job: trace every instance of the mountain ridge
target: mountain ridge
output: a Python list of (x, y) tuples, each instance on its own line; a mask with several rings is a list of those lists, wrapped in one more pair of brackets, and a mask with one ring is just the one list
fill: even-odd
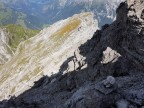
[(46, 107), (55, 108), (108, 108), (127, 108), (131, 107), (142, 108), (144, 105), (143, 101), (144, 99), (144, 79), (143, 56), (144, 52), (143, 51), (144, 45), (143, 41), (144, 35), (144, 21), (143, 17), (144, 13), (144, 0), (127, 0), (127, 2), (122, 2), (117, 10), (117, 19), (111, 25), (107, 24), (103, 26), (101, 30), (97, 30), (94, 34), (93, 37), (83, 44), (74, 52), (74, 56), (69, 57), (61, 66), (58, 73), (51, 76), (43, 76), (40, 80), (35, 82), (34, 86), (17, 97), (13, 97), (9, 100), (5, 100), (0, 103), (4, 106), (23, 107), (21, 108), (29, 107), (48, 108)]
[(95, 15), (95, 19), (98, 19), (99, 25), (99, 27), (106, 23), (111, 23), (114, 19), (115, 21), (115, 15), (116, 17), (115, 11), (120, 2), (124, 1), (122, 0), (113, 0), (111, 3), (111, 0), (79, 0), (48, 0), (34, 1), (26, 0), (28, 1), (23, 0), (21, 1), (17, 0), (9, 2), (9, 0), (5, 1), (6, 0), (0, 0), (2, 1), (11, 8), (26, 15), (26, 18), (24, 18), (24, 21), (27, 27), (35, 29), (40, 29), (44, 27), (42, 26), (49, 25), (50, 25), (57, 21), (68, 18), (69, 17), (75, 14), (78, 14), (82, 12), (93, 12)]
[[(2, 88), (0, 93), (1, 99), (4, 98), (9, 98), (9, 95), (15, 94), (16, 95), (20, 94), (31, 86), (32, 86), (34, 81), (38, 80), (42, 75), (46, 75), (50, 76), (53, 74), (57, 73), (60, 67), (64, 60), (66, 60), (69, 56), (73, 55), (73, 52), (83, 43), (88, 39), (90, 39), (97, 28), (97, 23), (93, 18), (93, 14), (89, 13), (81, 13), (83, 14), (75, 15), (65, 20), (62, 20), (57, 22), (49, 27), (44, 29), (40, 33), (33, 37), (25, 41), (21, 42), (17, 48), (16, 52), (12, 59), (2, 66), (1, 70), (0, 71), (1, 75), (0, 82), (0, 88)], [(10, 81), (8, 85), (5, 83), (9, 82)], [(7, 71), (7, 67), (9, 66), (8, 70)], [(10, 89), (5, 89), (8, 87)]]

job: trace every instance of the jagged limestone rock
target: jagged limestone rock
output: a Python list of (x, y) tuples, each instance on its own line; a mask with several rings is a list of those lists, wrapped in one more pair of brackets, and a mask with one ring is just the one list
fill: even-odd
[(64, 65), (60, 67), (62, 68), (61, 71), (63, 71), (63, 74), (67, 74), (66, 73), (71, 71), (83, 69), (87, 67), (87, 63), (86, 65), (85, 60), (86, 58), (81, 55), (79, 50), (77, 50), (74, 52), (74, 56), (73, 57), (68, 59), (67, 62), (68, 60), (68, 64), (66, 63), (62, 64)]
[(106, 47), (108, 48), (104, 51), (103, 52), (103, 58), (101, 62), (101, 63), (106, 64), (112, 62), (116, 62), (117, 60), (121, 55), (115, 51), (113, 50), (109, 47)]
[[(144, 11), (143, 3), (144, 1), (142, 0), (127, 0), (127, 2), (129, 10), (128, 15), (130, 18), (135, 18), (133, 17), (137, 18), (137, 21), (142, 21), (143, 20), (141, 16), (143, 15), (143, 9)], [(136, 22), (136, 19), (135, 20)]]

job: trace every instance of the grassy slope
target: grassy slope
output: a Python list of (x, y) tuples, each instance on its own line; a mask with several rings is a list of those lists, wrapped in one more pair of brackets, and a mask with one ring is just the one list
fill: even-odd
[[(77, 18), (74, 19), (69, 21), (69, 22), (54, 33), (52, 34), (50, 38), (47, 42), (46, 45), (43, 46), (43, 40), (42, 42), (40, 41), (36, 43), (35, 42), (36, 46), (31, 46), (31, 43), (27, 43), (27, 41), (26, 40), (23, 44), (24, 46), (19, 47), (19, 54), (15, 57), (7, 64), (5, 65), (12, 66), (10, 65), (15, 64), (16, 66), (12, 68), (10, 73), (13, 72), (16, 74), (15, 72), (17, 72), (17, 68), (20, 67), (24, 70), (26, 69), (25, 74), (20, 81), (20, 82), (29, 81), (31, 78), (36, 76), (42, 74), (43, 70), (44, 67), (37, 62), (42, 58), (40, 57), (45, 57), (45, 58), (52, 53), (54, 53), (56, 49), (57, 51), (68, 37), (69, 37), (73, 30), (74, 30), (80, 25), (81, 21)], [(31, 65), (31, 71), (27, 70), (25, 67), (25, 66), (30, 64), (28, 63), (32, 60), (29, 59), (32, 58), (35, 53), (36, 59), (35, 57), (34, 61), (38, 61), (33, 64), (35, 65)], [(9, 73), (5, 73), (5, 77), (1, 79), (0, 78), (0, 82), (4, 82), (9, 76), (10, 75)], [(29, 48), (29, 49), (25, 49), (24, 47), (25, 45), (30, 47)], [(28, 52), (29, 52), (30, 49), (31, 52), (27, 55), (24, 54)], [(31, 41), (33, 41), (32, 39)], [(15, 89), (14, 87), (13, 89)]]
[(28, 39), (34, 36), (38, 33), (40, 32), (37, 30), (28, 29), (24, 28), (23, 27), (19, 25), (10, 24), (2, 27), (5, 28), (6, 28), (6, 32), (8, 33), (9, 39), (9, 44), (13, 51), (15, 51), (20, 42)]
[[(52, 54), (56, 54), (57, 51), (61, 49), (65, 42), (68, 43), (67, 40), (70, 41), (70, 40), (73, 36), (71, 35), (75, 32), (79, 32), (77, 31), (81, 23), (81, 17), (76, 17), (66, 21), (63, 25), (63, 26), (58, 27), (52, 26), (48, 29), (46, 30), (48, 31), (53, 30), (57, 30), (49, 34), (44, 30), (43, 33), (30, 39), (25, 41), (19, 45), (17, 52), (18, 52), (15, 56), (0, 69), (1, 76), (0, 77), (0, 86), (6, 81), (11, 81), (10, 84), (13, 85), (9, 88), (9, 92), (14, 93), (23, 92), (20, 90), (25, 90), (21, 87), (24, 87), (23, 84), (27, 84), (30, 82), (32, 82), (37, 79), (45, 73), (43, 72), (46, 72), (50, 74), (51, 71), (49, 67), (47, 69), (47, 64), (49, 64), (51, 66), (55, 65), (57, 66), (60, 61), (61, 63), (61, 59), (60, 58), (66, 57), (66, 51), (67, 53), (69, 49), (66, 50), (61, 52), (62, 51), (59, 51), (60, 55), (59, 54), (57, 58), (53, 58)], [(82, 16), (84, 19), (88, 14)], [(55, 59), (55, 60), (52, 64), (53, 59)], [(16, 84), (11, 84), (14, 82)], [(3, 95), (0, 96), (1, 98)], [(59, 22), (57, 25), (58, 26)], [(8, 91), (3, 91), (6, 92)]]

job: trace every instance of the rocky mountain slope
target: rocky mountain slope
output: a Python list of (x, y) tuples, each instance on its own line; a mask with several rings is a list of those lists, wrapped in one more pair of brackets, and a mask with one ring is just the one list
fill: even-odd
[(11, 54), (8, 49), (9, 49), (8, 41), (8, 37), (5, 35), (7, 35), (5, 31), (5, 30), (0, 28), (0, 65), (4, 64), (6, 61), (9, 61), (7, 60), (11, 58)]
[(106, 23), (110, 23), (114, 20), (116, 15), (115, 12), (116, 9), (120, 2), (125, 1), (123, 0), (0, 0), (3, 2), (12, 9), (25, 14), (26, 16), (22, 20), (27, 27), (37, 29), (50, 25), (57, 21), (68, 18), (69, 17), (75, 14), (78, 14), (82, 12), (93, 12), (95, 15), (95, 19), (98, 19), (99, 24), (99, 28), (100, 26)]
[(15, 52), (19, 44), (19, 43), (32, 37), (38, 33), (40, 32), (37, 30), (26, 29), (19, 25), (10, 24), (6, 26), (1, 26), (0, 29), (0, 65), (6, 64), (5, 63), (9, 60), (10, 60), (13, 55), (15, 55)]
[[(144, 69), (143, 65), (144, 63), (144, 50), (143, 52), (144, 45), (143, 41), (144, 35), (144, 0), (127, 0), (127, 2), (121, 3), (117, 10), (117, 16), (116, 21), (109, 25), (107, 24), (103, 26), (101, 30), (97, 30), (92, 38), (79, 47), (79, 49), (74, 52), (71, 57), (67, 58), (60, 67), (59, 72), (50, 76), (43, 76), (40, 80), (35, 82), (34, 86), (20, 95), (16, 97), (12, 97), (8, 100), (3, 100), (0, 105), (3, 107), (19, 107), (23, 108), (27, 107), (34, 108), (143, 108), (144, 106)], [(7, 92), (7, 87), (4, 87), (6, 91), (3, 94)], [(7, 81), (11, 82), (12, 80)], [(53, 70), (50, 71), (53, 72)], [(9, 83), (6, 84), (9, 85)]]
[[(25, 91), (33, 86), (34, 81), (36, 81), (44, 75), (46, 75), (50, 76), (58, 72), (60, 67), (65, 60), (73, 55), (74, 51), (82, 44), (92, 37), (94, 32), (97, 28), (97, 23), (93, 18), (93, 14), (89, 13), (81, 13), (83, 14), (75, 15), (65, 20), (60, 21), (56, 23), (48, 28), (46, 28), (39, 33), (38, 35), (20, 43), (20, 44), (17, 49), (15, 55), (5, 64), (4, 64), (0, 70), (0, 99), (4, 99), (9, 98), (9, 95), (18, 95)], [(84, 65), (84, 63), (80, 63), (82, 64), (77, 64), (76, 68), (80, 65)], [(68, 70), (73, 70), (75, 69), (71, 68)], [(78, 59), (82, 59), (84, 58), (80, 58)]]

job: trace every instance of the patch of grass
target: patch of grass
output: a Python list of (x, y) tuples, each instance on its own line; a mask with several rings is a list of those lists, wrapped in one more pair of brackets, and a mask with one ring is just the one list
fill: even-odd
[(53, 34), (50, 38), (50, 39), (54, 44), (54, 46), (50, 48), (57, 50), (57, 47), (58, 49), (69, 36), (72, 32), (74, 30), (80, 25), (81, 21), (80, 19), (76, 18), (75, 18), (71, 20), (65, 25)]
[(74, 18), (74, 19), (69, 20), (67, 24), (66, 24), (62, 27), (49, 37), (49, 43), (48, 43), (43, 47), (47, 47), (46, 48), (45, 50), (40, 48), (40, 50), (37, 50), (37, 55), (38, 53), (39, 57), (44, 57), (49, 55), (58, 50), (64, 42), (71, 34), (72, 32), (73, 34), (73, 30), (74, 30), (79, 27), (79, 26), (81, 22), (82, 21), (78, 18)]
[(72, 30), (73, 30), (80, 25), (81, 21), (77, 18), (76, 18), (72, 20), (67, 24), (59, 30), (52, 35), (51, 37), (53, 41), (58, 42), (58, 40), (61, 41), (59, 40), (64, 40)]
[(9, 73), (5, 73), (1, 79), (0, 77), (0, 86), (5, 80), (6, 82), (7, 77), (8, 79), (10, 75)]
[(19, 51), (21, 54), (24, 49), (24, 47), (21, 43), (19, 46)]
[(15, 51), (17, 47), (20, 43), (21, 42), (26, 40), (34, 36), (38, 33), (39, 33), (39, 30), (35, 30), (23, 28), (22, 26), (13, 24), (8, 24), (10, 25), (3, 26), (3, 28), (6, 28), (6, 32), (8, 33), (9, 39), (9, 44), (13, 51)]

